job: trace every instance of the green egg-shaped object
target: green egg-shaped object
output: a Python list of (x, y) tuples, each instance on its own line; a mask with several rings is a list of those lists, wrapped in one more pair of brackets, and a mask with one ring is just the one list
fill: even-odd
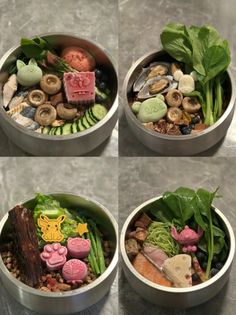
[(145, 123), (152, 122), (156, 122), (158, 121), (166, 115), (167, 111), (167, 105), (158, 97), (154, 97), (156, 98), (151, 98), (144, 101), (140, 106), (139, 112), (137, 116), (140, 122)]
[(34, 65), (27, 65), (25, 66), (20, 68), (17, 73), (17, 81), (23, 86), (32, 86), (38, 83), (41, 79), (43, 74), (41, 69), (38, 66)]
[(139, 112), (140, 108), (140, 107), (142, 103), (138, 101), (135, 101), (132, 105), (131, 107), (132, 111), (136, 114)]

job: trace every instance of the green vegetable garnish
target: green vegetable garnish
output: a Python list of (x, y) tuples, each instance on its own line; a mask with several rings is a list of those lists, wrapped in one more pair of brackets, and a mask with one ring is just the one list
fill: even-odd
[(151, 244), (163, 250), (167, 255), (167, 256), (171, 257), (176, 255), (179, 254), (180, 249), (178, 243), (174, 241), (172, 237), (170, 232), (171, 228), (171, 224), (169, 223), (165, 223), (153, 221), (150, 225), (148, 229), (148, 235), (145, 241), (146, 244)]
[(179, 231), (183, 230), (184, 226), (188, 225), (196, 230), (198, 225), (203, 229), (204, 235), (197, 246), (208, 254), (208, 258), (206, 272), (206, 276), (208, 279), (210, 273), (213, 255), (216, 254), (224, 261), (228, 251), (228, 245), (225, 239), (225, 234), (217, 217), (212, 205), (213, 200), (216, 196), (217, 190), (212, 192), (202, 189), (195, 191), (191, 189), (183, 187), (179, 187), (176, 191), (164, 193), (162, 198), (157, 200), (147, 207), (146, 210), (150, 212), (157, 220), (170, 225), (170, 224), (175, 225)]
[(161, 35), (161, 40), (164, 50), (168, 52), (175, 59), (186, 64), (187, 68), (197, 71), (198, 85), (197, 90), (201, 93), (203, 100), (202, 105), (205, 124), (210, 125), (217, 121), (222, 114), (223, 95), (222, 92), (222, 83), (225, 76), (224, 74), (230, 63), (230, 54), (229, 45), (227, 40), (222, 40), (218, 32), (214, 27), (206, 25), (201, 27), (195, 26), (187, 27), (181, 24), (168, 24), (165, 27)]

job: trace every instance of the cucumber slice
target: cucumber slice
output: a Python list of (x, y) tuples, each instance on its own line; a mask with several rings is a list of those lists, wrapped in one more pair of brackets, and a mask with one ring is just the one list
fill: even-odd
[(87, 129), (82, 125), (82, 118), (80, 118), (77, 122), (77, 124), (79, 131), (82, 131)]
[(88, 108), (88, 113), (91, 119), (96, 123), (99, 121), (93, 116), (91, 108), (89, 110)]
[(47, 126), (43, 128), (42, 131), (43, 134), (49, 134), (51, 127)]
[(58, 126), (55, 131), (54, 134), (57, 135), (61, 135), (62, 133), (62, 127)]
[(71, 129), (71, 133), (77, 133), (78, 132), (77, 123), (78, 122), (74, 122), (73, 124), (72, 122)]
[(90, 116), (88, 110), (85, 112), (85, 115), (86, 119), (90, 126), (96, 125), (94, 124), (96, 123)]
[(106, 107), (100, 104), (95, 104), (91, 109), (92, 114), (96, 119), (100, 121), (101, 120), (105, 117), (108, 111), (107, 111)]
[(62, 135), (66, 135), (71, 134), (71, 125), (73, 124), (69, 123), (66, 123), (66, 124), (62, 126)]
[(103, 92), (97, 87), (95, 87), (95, 93), (100, 96), (103, 100), (106, 100), (108, 96), (107, 94)]
[(84, 116), (80, 119), (82, 120), (82, 124), (86, 130), (87, 129), (91, 127), (90, 126), (85, 116)]
[(54, 135), (54, 134), (56, 127), (52, 127), (49, 132), (49, 135)]

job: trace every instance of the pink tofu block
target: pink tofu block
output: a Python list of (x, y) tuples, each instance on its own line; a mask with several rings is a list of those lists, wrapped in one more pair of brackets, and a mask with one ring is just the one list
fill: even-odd
[(68, 238), (67, 243), (67, 248), (70, 256), (76, 258), (84, 258), (88, 256), (91, 248), (90, 240), (77, 237), (73, 238)]
[(68, 260), (64, 265), (62, 270), (62, 274), (65, 280), (69, 283), (75, 284), (76, 283), (82, 283), (83, 281), (86, 277), (88, 273), (87, 266), (83, 261), (76, 259), (70, 259), (72, 260)]
[(95, 101), (95, 73), (93, 72), (80, 72), (72, 73), (74, 72), (70, 72), (68, 73), (64, 73), (63, 79), (66, 96), (68, 103), (77, 104), (87, 104), (94, 103)]
[(40, 255), (41, 259), (45, 262), (46, 262), (47, 268), (52, 271), (54, 270), (58, 270), (62, 268), (66, 261), (67, 249), (64, 245), (63, 247), (60, 243), (51, 243), (53, 244), (48, 244), (44, 246), (44, 250), (43, 251)]

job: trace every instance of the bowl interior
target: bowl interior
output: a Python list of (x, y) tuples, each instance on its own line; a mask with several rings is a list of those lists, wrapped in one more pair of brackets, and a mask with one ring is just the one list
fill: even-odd
[[(49, 194), (53, 197), (60, 202), (61, 206), (68, 209), (81, 210), (85, 213), (89, 215), (99, 226), (100, 230), (104, 231), (104, 233), (110, 242), (111, 248), (111, 260), (110, 264), (106, 270), (104, 274), (99, 277), (92, 283), (83, 287), (70, 291), (68, 293), (80, 290), (85, 290), (90, 287), (95, 285), (107, 272), (109, 268), (113, 269), (116, 264), (117, 246), (117, 228), (116, 223), (113, 217), (107, 209), (97, 202), (87, 198), (75, 195), (69, 194), (55, 193), (57, 194)], [(8, 239), (7, 235), (12, 231), (12, 227), (7, 213), (3, 218), (0, 224), (0, 245), (9, 240)], [(19, 286), (22, 283), (23, 287), (27, 287), (31, 290), (33, 290), (39, 294), (42, 292), (38, 290), (25, 285), (18, 280), (12, 277), (3, 262), (0, 255), (0, 268), (6, 273), (10, 276), (11, 280), (16, 282)], [(36, 203), (34, 198), (22, 203), (25, 206), (31, 209), (35, 208)], [(53, 294), (55, 295), (55, 291)]]
[(176, 61), (172, 57), (168, 55), (169, 54), (162, 50), (160, 51), (155, 51), (144, 56), (137, 60), (133, 66), (132, 66), (127, 74), (124, 84), (123, 91), (126, 102), (126, 107), (125, 105), (126, 113), (131, 117), (133, 122), (141, 129), (146, 132), (158, 137), (169, 139), (184, 140), (184, 139), (197, 137), (202, 134), (204, 134), (210, 131), (220, 122), (228, 115), (229, 110), (227, 110), (229, 104), (234, 105), (234, 99), (232, 103), (230, 102), (233, 97), (233, 90), (232, 79), (229, 74), (229, 72), (226, 73), (226, 77), (223, 85), (224, 95), (224, 105), (223, 103), (224, 112), (215, 124), (202, 131), (197, 134), (192, 134), (186, 136), (181, 134), (181, 137), (168, 135), (166, 134), (161, 134), (152, 130), (150, 130), (144, 127), (141, 122), (140, 123), (133, 112), (132, 113), (131, 106), (133, 99), (134, 95), (133, 90), (133, 85), (139, 76), (143, 68), (147, 67), (150, 63), (158, 61), (167, 62), (171, 62)]
[[(115, 102), (117, 96), (118, 86), (118, 80), (115, 68), (113, 63), (111, 59), (104, 49), (97, 44), (82, 38), (75, 36), (67, 34), (48, 34), (44, 35), (39, 36), (46, 39), (51, 46), (57, 51), (70, 46), (78, 46), (83, 48), (93, 55), (96, 61), (96, 67), (102, 67), (107, 75), (109, 79), (109, 89), (111, 90), (109, 106), (110, 106), (110, 109)], [(4, 116), (5, 118), (10, 119), (1, 105), (3, 102), (3, 87), (9, 76), (8, 72), (11, 67), (21, 55), (21, 49), (19, 45), (9, 50), (2, 58), (0, 61), (0, 111)], [(12, 123), (17, 126), (35, 136), (35, 132), (28, 129), (20, 125), (11, 119)], [(44, 137), (46, 136), (40, 133), (40, 137)], [(68, 135), (71, 136), (73, 137), (73, 135)]]
[(181, 288), (167, 287), (153, 283), (145, 278), (135, 270), (126, 252), (125, 247), (125, 241), (128, 231), (130, 231), (135, 221), (139, 218), (142, 213), (149, 213), (153, 209), (157, 210), (156, 201), (162, 198), (158, 197), (148, 201), (141, 205), (133, 211), (127, 219), (123, 227), (121, 234), (121, 251), (124, 262), (129, 269), (132, 274), (145, 284), (157, 290), (160, 290), (168, 292), (182, 293), (194, 291), (206, 287), (221, 278), (224, 273), (226, 273), (231, 264), (234, 257), (235, 251), (235, 239), (233, 230), (230, 224), (226, 218), (219, 210), (214, 207), (216, 213), (222, 229), (225, 233), (226, 237), (225, 238), (229, 245), (229, 251), (228, 256), (225, 263), (223, 267), (215, 276), (203, 283), (195, 285), (191, 287), (185, 288)]

